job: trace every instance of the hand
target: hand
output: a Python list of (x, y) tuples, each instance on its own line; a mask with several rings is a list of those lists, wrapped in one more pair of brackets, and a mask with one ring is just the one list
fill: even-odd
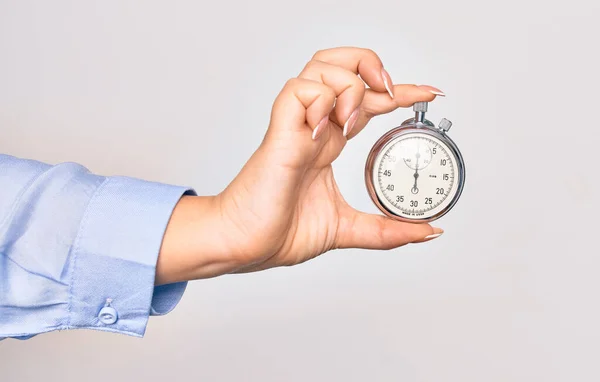
[(370, 50), (354, 48), (338, 48), (317, 52), (298, 77), (288, 81), (274, 103), (269, 127), (262, 143), (237, 176), (223, 192), (214, 197), (184, 197), (176, 208), (166, 233), (157, 268), (157, 283), (212, 277), (227, 273), (251, 272), (279, 266), (288, 266), (304, 262), (332, 249), (342, 248), (389, 249), (410, 243), (421, 242), (442, 231), (427, 224), (413, 224), (396, 221), (380, 215), (372, 215), (357, 211), (346, 203), (335, 182), (331, 164), (339, 156), (347, 141), (357, 135), (374, 116), (392, 111), (399, 107), (408, 107), (419, 101), (432, 101), (440, 90), (429, 86), (393, 85), (378, 56)]
[(418, 185), (418, 180), (419, 176), (418, 171), (418, 166), (416, 170), (415, 168), (414, 179), (414, 184), (411, 190), (411, 191), (413, 194), (417, 194), (419, 192)]
[(417, 145), (417, 152), (415, 156), (416, 158), (415, 167), (414, 180), (415, 178), (413, 188), (412, 187), (411, 191), (413, 194), (417, 194), (418, 192), (419, 191), (417, 186), (419, 174), (418, 175), (419, 165), (419, 159), (420, 157), (419, 148)]

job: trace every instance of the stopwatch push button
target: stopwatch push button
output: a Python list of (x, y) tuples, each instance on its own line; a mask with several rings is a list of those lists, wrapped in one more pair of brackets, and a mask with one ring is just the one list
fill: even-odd
[(413, 111), (416, 112), (427, 112), (428, 110), (428, 103), (426, 102), (418, 102), (413, 105)]
[(439, 128), (445, 132), (449, 131), (452, 125), (452, 122), (444, 118), (440, 121), (439, 126)]

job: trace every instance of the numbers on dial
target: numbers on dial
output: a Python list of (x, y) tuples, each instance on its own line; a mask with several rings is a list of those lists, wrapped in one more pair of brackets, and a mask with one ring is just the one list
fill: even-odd
[(401, 215), (416, 217), (427, 215), (443, 204), (449, 196), (455, 184), (456, 159), (449, 149), (442, 141), (424, 134), (409, 134), (388, 145), (380, 156), (379, 162), (374, 165), (379, 186), (378, 193), (385, 198), (384, 204), (390, 205)]

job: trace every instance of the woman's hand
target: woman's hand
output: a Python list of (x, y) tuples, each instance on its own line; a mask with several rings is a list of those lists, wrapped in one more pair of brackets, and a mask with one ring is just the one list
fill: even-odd
[(396, 221), (381, 215), (372, 215), (357, 211), (347, 204), (336, 185), (331, 164), (339, 156), (347, 141), (357, 135), (374, 116), (392, 111), (399, 107), (407, 107), (419, 101), (432, 101), (436, 95), (444, 95), (437, 89), (429, 86), (393, 85), (378, 56), (370, 50), (354, 48), (338, 48), (317, 52), (298, 77), (288, 81), (274, 103), (269, 127), (263, 142), (238, 175), (222, 193), (215, 197), (184, 197), (176, 208), (166, 233), (157, 268), (157, 283), (212, 277), (227, 273), (248, 272), (302, 263), (334, 248), (389, 249), (439, 236), (442, 231), (427, 224), (413, 224)]

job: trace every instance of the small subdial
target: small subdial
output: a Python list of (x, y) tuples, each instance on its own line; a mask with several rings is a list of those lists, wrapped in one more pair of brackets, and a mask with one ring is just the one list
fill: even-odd
[(425, 169), (431, 162), (432, 158), (432, 151), (429, 144), (420, 139), (412, 139), (402, 142), (401, 152), (404, 162), (410, 169), (417, 171)]

